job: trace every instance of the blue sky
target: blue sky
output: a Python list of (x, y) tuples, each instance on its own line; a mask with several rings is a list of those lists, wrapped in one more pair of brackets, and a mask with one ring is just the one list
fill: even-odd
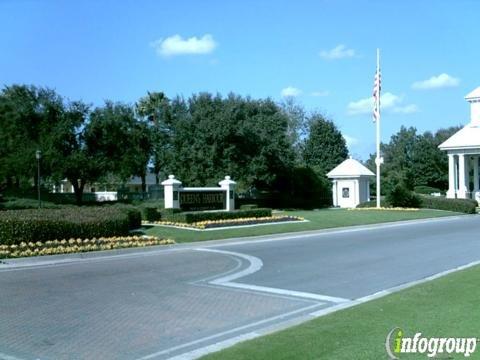
[(0, 0), (0, 85), (23, 83), (51, 87), (72, 100), (80, 99), (98, 106), (106, 99), (132, 103), (149, 91), (163, 91), (170, 97), (180, 94), (187, 97), (201, 91), (218, 92), (225, 95), (229, 92), (260, 98), (270, 97), (277, 101), (282, 101), (282, 93), (292, 95), (309, 110), (318, 110), (332, 118), (349, 141), (350, 152), (356, 157), (366, 159), (375, 147), (375, 129), (371, 119), (370, 100), (375, 69), (376, 47), (381, 48), (383, 110), (382, 115), (382, 137), (385, 141), (403, 125), (416, 127), (422, 131), (468, 123), (469, 108), (463, 97), (480, 84), (478, 15), (480, 11), (480, 2), (475, 0), (371, 1), (322, 0), (312, 1), (212, 1), (56, 1)]

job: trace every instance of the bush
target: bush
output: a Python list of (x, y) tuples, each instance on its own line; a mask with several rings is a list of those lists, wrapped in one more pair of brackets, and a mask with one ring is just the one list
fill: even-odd
[[(364, 202), (357, 205), (356, 208), (371, 208), (376, 207), (376, 200), (369, 200), (371, 201)], [(383, 206), (385, 205), (382, 201), (381, 204)]]
[[(133, 229), (137, 229), (141, 227), (142, 216), (140, 210), (134, 206), (130, 205), (122, 204), (117, 204), (119, 203), (109, 207), (120, 210), (122, 212), (126, 214), (128, 218), (129, 229), (131, 230)], [(108, 206), (105, 207), (108, 208)]]
[(477, 201), (468, 199), (448, 199), (443, 197), (427, 196), (421, 196), (421, 207), (426, 208), (459, 212), (470, 214), (476, 214), (476, 208), (478, 205)]
[(386, 202), (393, 207), (416, 208), (420, 207), (421, 202), (420, 197), (408, 189), (404, 185), (398, 184), (387, 194), (386, 198)]
[(429, 195), (433, 193), (443, 193), (440, 189), (433, 187), (422, 185), (418, 186), (415, 186), (414, 188), (414, 192), (418, 194), (424, 194)]
[[(250, 218), (271, 217), (272, 213), (271, 209), (261, 208), (257, 208), (259, 209), (241, 210), (233, 211), (229, 212), (225, 211), (209, 212), (168, 212), (162, 211), (162, 215), (161, 220), (182, 223), (192, 223), (204, 221), (210, 221), (231, 219), (246, 218)], [(173, 209), (167, 209), (170, 210), (175, 210)]]
[(145, 206), (141, 208), (142, 218), (142, 220), (150, 222), (157, 221), (161, 219), (161, 214), (156, 207), (149, 206)]
[(240, 210), (244, 210), (257, 209), (258, 207), (258, 205), (256, 204), (245, 204), (240, 206)]
[(0, 211), (0, 244), (10, 245), (15, 244), (60, 239), (79, 238), (83, 239), (88, 238), (127, 235), (129, 230), (140, 226), (141, 220), (139, 211), (131, 207), (107, 206), (109, 207), (73, 207), (58, 209), (12, 210)]
[[(25, 198), (6, 198), (5, 201), (0, 204), (0, 208), (6, 210), (34, 209), (38, 209), (38, 200)], [(48, 209), (60, 208), (61, 206), (55, 204), (50, 202), (45, 201), (41, 201), (41, 207)]]

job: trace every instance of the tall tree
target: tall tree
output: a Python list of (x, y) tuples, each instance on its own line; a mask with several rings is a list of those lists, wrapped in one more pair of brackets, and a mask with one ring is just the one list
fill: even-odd
[(86, 140), (86, 128), (89, 111), (89, 106), (81, 102), (73, 102), (66, 105), (61, 119), (51, 129), (52, 139), (51, 146), (47, 149), (46, 158), (49, 160), (53, 178), (58, 181), (65, 178), (69, 180), (73, 187), (77, 203), (81, 205), (85, 184), (94, 182), (104, 174), (104, 165), (101, 158), (96, 151), (95, 147), (89, 146)]
[(85, 129), (85, 139), (87, 147), (95, 152), (99, 164), (105, 173), (111, 173), (117, 175), (124, 180), (133, 175), (137, 175), (141, 178), (143, 191), (146, 191), (146, 175), (147, 167), (152, 151), (152, 141), (150, 131), (146, 123), (136, 119), (133, 108), (129, 105), (107, 101), (103, 107), (98, 107), (90, 114), (90, 120)]
[(170, 101), (163, 92), (148, 92), (147, 96), (140, 98), (135, 107), (137, 114), (145, 119), (150, 129), (150, 139), (152, 147), (153, 163), (154, 172), (156, 176), (156, 183), (159, 184), (159, 174), (162, 170), (165, 174), (168, 170), (172, 155), (172, 145), (174, 133), (173, 134), (172, 118), (170, 106)]
[(345, 140), (341, 133), (336, 126), (331, 120), (327, 120), (324, 116), (318, 113), (314, 113), (309, 118), (309, 131), (308, 136), (305, 140), (303, 150), (303, 158), (306, 165), (313, 168), (319, 176), (323, 176), (348, 157), (348, 151)]

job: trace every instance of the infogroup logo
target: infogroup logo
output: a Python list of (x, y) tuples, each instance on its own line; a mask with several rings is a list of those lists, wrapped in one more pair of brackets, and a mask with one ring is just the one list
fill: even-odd
[(475, 351), (479, 340), (475, 337), (469, 338), (454, 338), (422, 337), (422, 333), (418, 332), (412, 337), (407, 337), (402, 329), (397, 326), (388, 333), (385, 344), (386, 351), (390, 359), (395, 360), (399, 359), (400, 354), (424, 354), (429, 358), (440, 357), (440, 354), (452, 358), (448, 355), (455, 354), (461, 354), (465, 357), (470, 357)]

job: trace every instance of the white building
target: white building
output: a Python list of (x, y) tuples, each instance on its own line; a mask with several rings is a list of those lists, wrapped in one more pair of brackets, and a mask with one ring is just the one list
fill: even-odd
[(447, 152), (449, 161), (449, 188), (447, 194), (447, 198), (471, 198), (480, 200), (479, 181), (479, 166), (480, 144), (480, 86), (464, 98), (470, 103), (471, 113), (470, 123), (456, 133), (438, 147)]
[(359, 162), (350, 157), (328, 173), (327, 176), (333, 180), (333, 206), (344, 208), (353, 208), (363, 202), (370, 201), (370, 185), (369, 178), (376, 175)]

